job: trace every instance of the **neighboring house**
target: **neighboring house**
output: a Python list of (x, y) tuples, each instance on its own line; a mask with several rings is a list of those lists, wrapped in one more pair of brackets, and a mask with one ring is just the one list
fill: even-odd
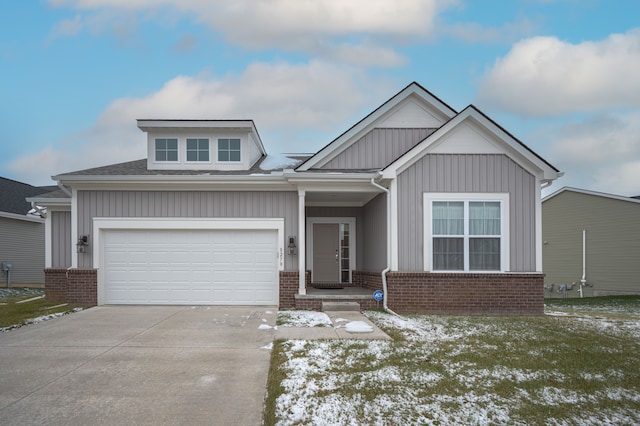
[[(352, 294), (363, 288), (367, 296), (358, 300), (363, 308), (377, 305), (370, 294), (377, 289), (386, 289), (384, 303), (397, 312), (543, 314), (541, 187), (561, 176), (560, 172), (472, 105), (458, 113), (418, 84), (412, 83), (312, 156), (269, 157), (252, 120), (138, 120), (138, 127), (147, 134), (147, 159), (53, 176), (69, 193), (69, 197), (38, 198), (37, 202), (50, 208), (47, 265), (47, 298), (87, 304), (206, 304), (277, 305), (281, 308), (320, 308), (322, 300), (343, 300), (341, 292)], [(70, 241), (61, 256), (59, 241)]]
[(45, 220), (39, 215), (44, 213), (35, 211), (31, 205), (25, 201), (25, 198), (51, 191), (53, 186), (35, 187), (28, 184), (0, 177), (0, 287), (40, 287), (44, 285), (45, 227)]
[(620, 196), (573, 188), (565, 187), (543, 199), (543, 260), (545, 275), (546, 297), (570, 297), (633, 294), (640, 294), (640, 199)]

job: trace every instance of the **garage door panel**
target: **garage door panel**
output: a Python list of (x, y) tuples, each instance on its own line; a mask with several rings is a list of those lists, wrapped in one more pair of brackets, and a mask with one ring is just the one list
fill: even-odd
[(271, 230), (106, 230), (103, 239), (105, 278), (104, 289), (105, 303), (138, 304), (277, 304), (277, 231)]

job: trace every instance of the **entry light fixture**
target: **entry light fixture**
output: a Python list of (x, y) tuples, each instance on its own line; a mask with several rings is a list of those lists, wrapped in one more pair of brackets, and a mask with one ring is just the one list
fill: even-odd
[(289, 236), (288, 239), (289, 243), (288, 244), (288, 254), (291, 255), (296, 255), (297, 253), (296, 248), (297, 248), (295, 239), (296, 240), (295, 236)]
[(89, 244), (88, 241), (89, 238), (88, 235), (82, 235), (78, 240), (77, 245), (76, 243), (77, 253), (86, 253)]

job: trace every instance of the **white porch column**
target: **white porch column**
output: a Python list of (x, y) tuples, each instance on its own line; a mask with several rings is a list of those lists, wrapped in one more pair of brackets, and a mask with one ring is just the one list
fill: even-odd
[(305, 189), (299, 189), (298, 192), (299, 199), (298, 200), (298, 256), (299, 278), (299, 295), (306, 295), (306, 239), (305, 231), (306, 233), (305, 194)]

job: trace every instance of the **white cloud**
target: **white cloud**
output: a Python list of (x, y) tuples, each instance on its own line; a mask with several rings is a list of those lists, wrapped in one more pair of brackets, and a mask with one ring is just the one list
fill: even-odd
[(640, 195), (640, 110), (632, 112), (594, 116), (582, 122), (567, 124), (540, 132), (533, 137), (541, 144), (546, 143), (551, 145), (549, 158), (553, 158), (553, 164), (566, 173), (558, 184), (623, 195)]
[(181, 119), (253, 119), (268, 152), (313, 152), (340, 134), (372, 108), (385, 101), (393, 90), (385, 80), (373, 80), (354, 68), (334, 65), (317, 61), (302, 65), (254, 63), (238, 76), (217, 77), (204, 74), (193, 76), (178, 76), (165, 83), (159, 90), (144, 97), (117, 99), (103, 112), (89, 129), (69, 136), (55, 145), (17, 159), (7, 167), (17, 179), (36, 184), (48, 184), (42, 177), (108, 164), (139, 159), (146, 156), (145, 136), (136, 126), (136, 119)]
[(443, 28), (443, 33), (450, 35), (452, 37), (471, 43), (510, 43), (519, 39), (526, 35), (531, 35), (538, 24), (528, 18), (522, 18), (517, 21), (504, 23), (501, 27), (487, 27), (477, 23), (470, 23), (454, 24)]
[(623, 34), (614, 34), (601, 41), (572, 44), (550, 37), (534, 37), (516, 43), (505, 57), (498, 60), (482, 79), (478, 93), (479, 103), (496, 107), (525, 116), (550, 116), (579, 111), (591, 111), (609, 108), (640, 106), (640, 72), (640, 29), (635, 29)]
[[(92, 19), (100, 22), (111, 21), (113, 26), (120, 25), (120, 14), (127, 16), (137, 11), (156, 20), (163, 16), (165, 20), (175, 19), (176, 13), (183, 14), (207, 25), (214, 31), (220, 32), (231, 42), (248, 48), (259, 49), (276, 47), (285, 51), (302, 52), (329, 59), (339, 59), (348, 63), (359, 63), (365, 66), (395, 66), (404, 64), (406, 59), (392, 50), (391, 46), (428, 36), (433, 32), (435, 16), (459, 0), (359, 0), (342, 1), (328, 0), (98, 0), (50, 0), (50, 4), (57, 7), (70, 7), (93, 15)], [(63, 34), (59, 29), (54, 29), (57, 33)]]

